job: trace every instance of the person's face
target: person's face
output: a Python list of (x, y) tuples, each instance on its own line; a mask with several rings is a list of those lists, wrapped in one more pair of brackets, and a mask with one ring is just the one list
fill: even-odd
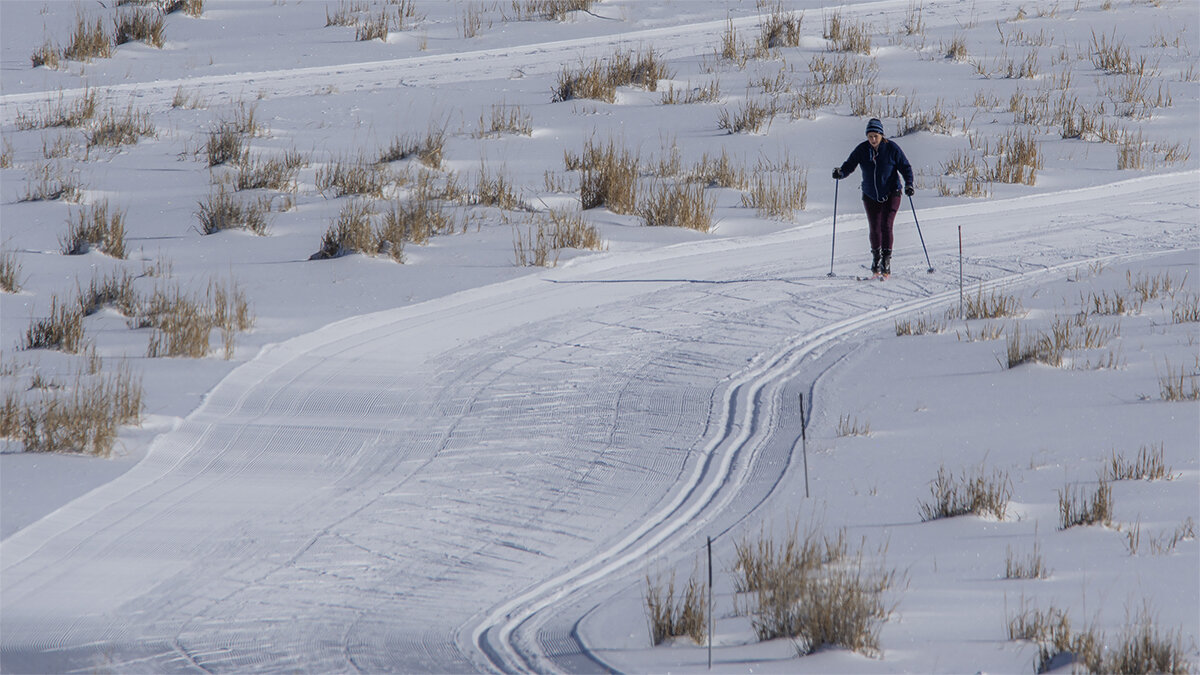
[(872, 131), (867, 133), (867, 139), (869, 143), (873, 148), (877, 148), (881, 142), (883, 138), (883, 136), (877, 132)]

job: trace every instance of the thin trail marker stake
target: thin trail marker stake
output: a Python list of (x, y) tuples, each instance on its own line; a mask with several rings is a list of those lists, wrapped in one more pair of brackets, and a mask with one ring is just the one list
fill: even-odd
[(833, 213), (833, 222), (831, 242), (831, 259), (830, 270), (827, 276), (834, 277), (834, 254), (836, 242), (836, 217), (838, 197), (838, 186), (840, 181), (835, 178), (835, 197)]
[(909, 196), (909, 200), (916, 226), (927, 262), (928, 268), (927, 273), (934, 273), (934, 269), (930, 261), (923, 237), (916, 214), (911, 194)]
[(712, 669), (713, 617), (713, 575), (712, 552), (712, 543), (711, 536), (707, 536), (707, 543), (708, 565), (708, 587), (709, 592), (708, 603), (708, 670)]
[(806, 418), (803, 392), (799, 394), (800, 405), (800, 410), (802, 429), (801, 427), (802, 449), (805, 481), (806, 499), (810, 497), (809, 484), (809, 477), (807, 457), (806, 428)]
[(963, 258), (962, 235), (962, 228), (960, 224), (958, 227), (959, 261), (960, 309), (960, 320), (965, 317), (964, 308), (963, 274)]

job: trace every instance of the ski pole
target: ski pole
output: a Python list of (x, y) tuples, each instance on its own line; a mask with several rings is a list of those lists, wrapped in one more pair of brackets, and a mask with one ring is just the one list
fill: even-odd
[(835, 178), (835, 199), (833, 213), (833, 223), (831, 243), (831, 261), (830, 270), (827, 276), (834, 277), (834, 253), (836, 241), (836, 217), (838, 197), (838, 189), (839, 181)]
[(928, 253), (917, 218), (911, 194), (909, 196), (909, 200), (913, 215), (923, 249), (928, 265), (928, 273), (934, 273), (934, 269), (930, 261)]

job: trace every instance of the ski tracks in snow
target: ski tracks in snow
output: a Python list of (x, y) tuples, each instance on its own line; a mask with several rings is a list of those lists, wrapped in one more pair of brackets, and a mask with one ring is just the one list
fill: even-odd
[[(234, 371), (179, 428), (160, 437), (141, 465), (0, 543), (3, 579), (2, 649), (6, 670), (34, 664), (67, 672), (111, 666), (124, 670), (537, 671), (600, 666), (576, 628), (581, 597), (593, 603), (633, 580), (651, 557), (668, 558), (705, 533), (728, 528), (757, 511), (789, 469), (798, 415), (783, 393), (858, 340), (859, 331), (920, 308), (952, 304), (958, 294), (949, 256), (935, 256), (940, 272), (929, 276), (914, 242), (897, 249), (897, 275), (880, 285), (824, 277), (819, 251), (829, 240), (819, 223), (756, 240), (714, 240), (620, 258), (598, 256), (564, 268), (414, 306), (346, 320), (276, 346)], [(1098, 257), (1138, 255), (1196, 245), (1194, 173), (1135, 180), (1089, 191), (934, 210), (922, 215), (932, 251), (953, 251), (954, 222), (1003, 211), (972, 230), (971, 283), (1023, 284)]]

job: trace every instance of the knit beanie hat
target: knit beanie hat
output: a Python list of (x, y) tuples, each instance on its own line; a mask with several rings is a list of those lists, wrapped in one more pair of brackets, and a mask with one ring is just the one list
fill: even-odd
[(866, 129), (866, 133), (875, 132), (885, 136), (882, 121), (877, 118), (873, 118), (869, 120)]

